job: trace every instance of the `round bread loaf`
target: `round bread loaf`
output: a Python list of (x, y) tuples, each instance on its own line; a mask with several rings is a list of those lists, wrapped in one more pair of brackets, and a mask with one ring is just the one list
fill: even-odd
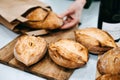
[(45, 55), (47, 48), (47, 44), (44, 38), (31, 36), (23, 35), (25, 36), (21, 36), (17, 41), (14, 48), (14, 55), (17, 60), (23, 63), (27, 66), (29, 66), (37, 62)]
[(118, 48), (114, 48), (108, 51), (101, 56), (100, 57), (97, 63), (97, 68), (100, 74), (120, 74), (120, 47), (116, 47)]
[(62, 40), (58, 40), (58, 41), (54, 43), (50, 43), (48, 50), (49, 50), (49, 54), (52, 60), (57, 64), (63, 67), (68, 68), (72, 68), (70, 69), (77, 68), (78, 68), (86, 64), (88, 60), (88, 51), (85, 47), (78, 43), (72, 40), (66, 39), (60, 39)]
[(37, 29), (50, 29), (50, 30), (59, 28), (60, 27), (63, 25), (63, 20), (58, 17), (53, 11), (47, 11), (41, 8), (37, 8), (34, 10), (25, 17), (30, 20), (26, 23), (30, 26), (29, 27)]
[(103, 75), (97, 78), (96, 80), (120, 80), (120, 75), (114, 75), (110, 74), (107, 74)]
[(117, 46), (114, 40), (111, 35), (106, 32), (106, 31), (95, 28), (86, 28), (84, 29), (76, 30), (75, 33), (75, 37), (76, 41), (77, 41), (83, 45), (88, 49), (88, 51), (94, 54), (101, 54), (115, 47), (117, 47)]

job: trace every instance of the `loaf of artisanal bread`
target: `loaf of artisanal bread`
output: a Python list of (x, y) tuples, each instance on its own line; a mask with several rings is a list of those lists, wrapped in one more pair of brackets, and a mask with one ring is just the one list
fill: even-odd
[(111, 35), (107, 32), (103, 30), (95, 28), (86, 28), (84, 29), (76, 30), (75, 33), (75, 37), (76, 41), (77, 41), (86, 47), (89, 51), (90, 52), (94, 54), (101, 54), (115, 47), (117, 47), (117, 46), (114, 40)]
[(26, 18), (30, 20), (26, 23), (30, 26), (29, 27), (36, 29), (50, 29), (50, 30), (59, 28), (60, 27), (63, 25), (63, 20), (59, 18), (56, 14), (57, 13), (55, 13), (52, 11), (47, 11), (41, 8), (36, 8), (36, 9), (30, 12), (26, 17)]
[(114, 74), (112, 75), (116, 74), (120, 74), (120, 47), (116, 47), (118, 48), (114, 48), (108, 51), (101, 56), (100, 57), (97, 63), (97, 68), (100, 74)]
[(120, 80), (120, 75), (114, 75), (110, 74), (107, 74), (103, 75), (97, 78), (96, 80)]
[(76, 68), (78, 68), (86, 64), (88, 60), (88, 51), (84, 46), (79, 43), (72, 40), (66, 39), (62, 39), (57, 41), (54, 43), (50, 43), (49, 45), (49, 49), (48, 47), (49, 54), (51, 58), (54, 62), (60, 66), (67, 68), (73, 68), (71, 69)]
[(45, 55), (47, 48), (47, 44), (44, 38), (31, 36), (23, 35), (25, 36), (21, 36), (17, 41), (14, 48), (14, 55), (17, 60), (23, 63), (27, 66), (29, 66), (37, 62)]

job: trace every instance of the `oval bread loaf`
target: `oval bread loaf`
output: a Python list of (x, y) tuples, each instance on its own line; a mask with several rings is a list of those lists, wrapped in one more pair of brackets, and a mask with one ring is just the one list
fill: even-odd
[(71, 69), (75, 68), (78, 68), (86, 64), (88, 60), (88, 51), (85, 47), (78, 43), (72, 40), (66, 39), (62, 39), (60, 40), (56, 41), (58, 42), (52, 43), (50, 44), (48, 50), (49, 50), (49, 54), (52, 60), (57, 64), (63, 67), (68, 68), (73, 68)]
[(95, 28), (86, 28), (84, 29), (76, 30), (75, 33), (75, 37), (76, 41), (77, 41), (86, 47), (89, 51), (90, 52), (94, 54), (101, 54), (115, 47), (117, 47), (116, 43), (115, 42), (111, 35), (106, 32), (106, 31)]
[(25, 36), (22, 36), (20, 37), (15, 45), (14, 50), (14, 55), (17, 60), (23, 63), (27, 66), (29, 66), (37, 62), (45, 55), (47, 48), (47, 44), (44, 38), (31, 36), (23, 35)]
[(114, 48), (108, 51), (102, 55), (99, 59), (97, 63), (97, 68), (100, 74), (114, 74), (112, 75), (116, 74), (120, 74), (120, 47), (116, 47), (118, 48)]
[(59, 18), (56, 14), (57, 13), (55, 13), (52, 11), (47, 11), (41, 8), (37, 8), (34, 10), (25, 17), (30, 20), (26, 23), (30, 26), (29, 27), (36, 29), (50, 29), (50, 30), (59, 28), (60, 27), (63, 25), (63, 20)]

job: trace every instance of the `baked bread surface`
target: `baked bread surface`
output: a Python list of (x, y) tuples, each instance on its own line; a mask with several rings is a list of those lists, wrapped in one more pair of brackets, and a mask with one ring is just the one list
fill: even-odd
[(54, 43), (52, 43), (49, 45), (49, 49), (47, 50), (49, 50), (49, 54), (52, 60), (57, 64), (63, 67), (68, 68), (73, 68), (71, 69), (76, 68), (77, 68), (82, 66), (86, 64), (88, 60), (88, 51), (85, 47), (78, 43), (72, 40), (66, 39), (62, 39)]
[(110, 34), (109, 35), (107, 31), (106, 33), (106, 31), (95, 28), (86, 28), (84, 29), (76, 30), (75, 33), (75, 37), (76, 41), (77, 41), (86, 47), (89, 51), (90, 52), (94, 54), (101, 54), (115, 47), (117, 47), (117, 46), (114, 40)]
[(114, 75), (110, 74), (107, 74), (103, 75), (97, 78), (96, 80), (120, 80), (120, 75)]
[(56, 14), (57, 13), (55, 13), (52, 11), (47, 11), (41, 8), (37, 8), (34, 10), (25, 17), (30, 20), (26, 23), (30, 26), (29, 27), (36, 29), (51, 29), (49, 30), (60, 28), (63, 24), (63, 20), (59, 18)]
[(120, 74), (120, 47), (116, 47), (118, 48), (114, 48), (108, 51), (101, 56), (100, 57), (97, 63), (97, 68), (100, 74), (114, 74), (112, 75), (116, 74)]
[(20, 37), (15, 45), (14, 50), (14, 55), (17, 60), (23, 63), (27, 66), (29, 66), (37, 62), (45, 55), (47, 48), (47, 44), (44, 38), (31, 36), (23, 35), (25, 36), (22, 36)]

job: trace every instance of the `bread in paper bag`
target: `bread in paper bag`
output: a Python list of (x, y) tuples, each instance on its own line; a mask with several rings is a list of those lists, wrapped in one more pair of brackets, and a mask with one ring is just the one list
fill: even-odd
[(57, 13), (55, 13), (52, 11), (48, 11), (44, 9), (40, 8), (37, 8), (35, 9), (29, 13), (26, 17), (26, 18), (30, 20), (26, 23), (30, 25), (28, 26), (35, 29), (50, 29), (50, 30), (59, 28), (60, 27), (63, 25), (63, 20), (59, 18), (56, 14)]

